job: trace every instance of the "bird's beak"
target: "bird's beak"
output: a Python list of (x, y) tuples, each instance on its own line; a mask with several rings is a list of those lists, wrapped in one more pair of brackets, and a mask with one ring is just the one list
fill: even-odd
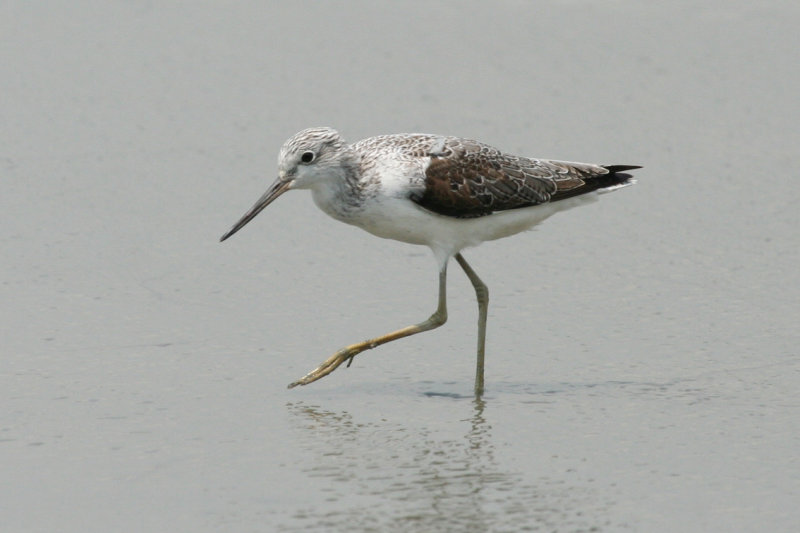
[(240, 220), (227, 232), (220, 238), (220, 242), (224, 241), (243, 227), (266, 207), (278, 197), (291, 188), (294, 180), (285, 178), (284, 176), (280, 176), (258, 200), (248, 212), (244, 214)]

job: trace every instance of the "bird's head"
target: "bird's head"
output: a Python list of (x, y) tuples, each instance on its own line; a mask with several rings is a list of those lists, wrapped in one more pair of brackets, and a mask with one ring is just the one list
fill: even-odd
[(278, 159), (279, 180), (288, 180), (292, 182), (291, 189), (307, 189), (334, 173), (341, 165), (341, 158), (346, 144), (337, 131), (327, 127), (317, 127), (304, 130), (296, 134), (285, 142), (280, 151)]
[(220, 240), (223, 241), (238, 231), (280, 195), (291, 189), (308, 189), (326, 179), (332, 179), (340, 174), (343, 168), (343, 159), (346, 155), (346, 144), (337, 131), (328, 127), (316, 127), (303, 130), (290, 138), (283, 144), (278, 157), (278, 177), (253, 206)]

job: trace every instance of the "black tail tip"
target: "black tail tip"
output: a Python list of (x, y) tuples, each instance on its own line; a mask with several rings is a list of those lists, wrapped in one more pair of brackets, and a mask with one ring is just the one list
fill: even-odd
[(632, 165), (604, 165), (603, 167), (611, 173), (613, 174), (626, 171), (639, 169), (643, 168), (642, 166)]
[(620, 187), (636, 183), (636, 181), (632, 174), (626, 172), (642, 168), (641, 166), (633, 165), (605, 165), (603, 166), (609, 173), (597, 177), (595, 185), (598, 190), (605, 191), (615, 190)]

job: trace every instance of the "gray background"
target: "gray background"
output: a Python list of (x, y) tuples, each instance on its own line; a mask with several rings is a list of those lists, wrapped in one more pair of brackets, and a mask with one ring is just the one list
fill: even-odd
[[(5, 2), (0, 10), (0, 164), (3, 261), (0, 265), (0, 530), (7, 531), (662, 531), (791, 531), (800, 523), (800, 359), (798, 355), (798, 192), (800, 8), (796, 2), (640, 2), (623, 1), (331, 3), (195, 2)], [(343, 345), (425, 318), (435, 307), (436, 268), (428, 250), (380, 239), (325, 217), (304, 193), (288, 193), (226, 244), (216, 241), (274, 179), (277, 150), (288, 135), (312, 125), (334, 125), (350, 140), (383, 133), (414, 131), (461, 135), (532, 156), (593, 162), (640, 164), (639, 184), (549, 220), (537, 229), (464, 253), (491, 289), (485, 399), (472, 399), (476, 311), (471, 286), (455, 268), (450, 277), (450, 321), (440, 330), (380, 347), (312, 386), (289, 391), (284, 387)]]

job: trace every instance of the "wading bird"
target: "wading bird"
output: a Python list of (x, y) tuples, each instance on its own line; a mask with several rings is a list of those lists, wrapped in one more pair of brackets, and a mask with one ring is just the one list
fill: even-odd
[(342, 348), (302, 378), (290, 384), (289, 388), (310, 383), (329, 374), (347, 360), (349, 365), (357, 354), (394, 340), (439, 327), (446, 322), (446, 275), (449, 258), (454, 257), (475, 288), (479, 310), (475, 394), (482, 394), (484, 386), (484, 363), (488, 289), (461, 254), (462, 249), (490, 240), (506, 237), (531, 228), (556, 212), (592, 202), (599, 195), (634, 183), (632, 176), (624, 172), (642, 167), (629, 165), (599, 165), (530, 158), (508, 154), (480, 142), (456, 137), (427, 134), (400, 134), (372, 137), (348, 145), (335, 129), (317, 127), (303, 130), (287, 140), (281, 148), (278, 160), (278, 177), (254, 205), (220, 240), (224, 241), (239, 230), (284, 192), (295, 189), (310, 189), (316, 205), (333, 218), (359, 227), (377, 236), (429, 247), (437, 260), (439, 276), (438, 305), (434, 313), (422, 322)]

